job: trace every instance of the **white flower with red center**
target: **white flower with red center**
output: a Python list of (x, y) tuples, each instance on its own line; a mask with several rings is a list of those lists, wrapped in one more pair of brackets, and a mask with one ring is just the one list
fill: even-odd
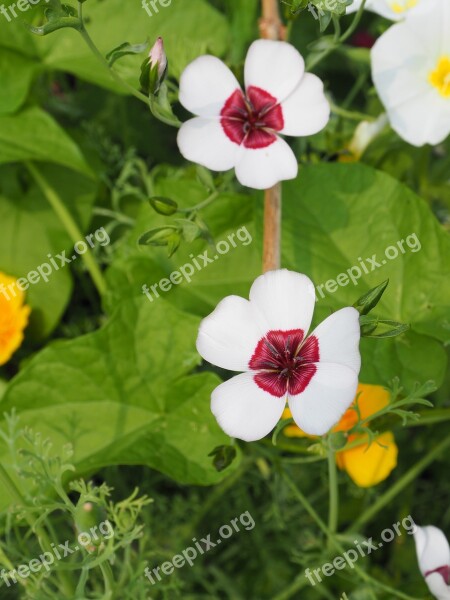
[(228, 435), (248, 441), (260, 440), (273, 429), (281, 417), (287, 401), (295, 422), (306, 434), (322, 435), (335, 425), (354, 400), (361, 361), (359, 350), (360, 331), (358, 310), (350, 307), (339, 310), (323, 321), (311, 334), (307, 335), (312, 319), (315, 301), (314, 284), (304, 275), (283, 269), (269, 272), (257, 278), (251, 287), (249, 300), (236, 296), (227, 296), (201, 324), (197, 341), (197, 350), (206, 361), (225, 369), (243, 372), (218, 386), (212, 393), (211, 408), (219, 424)]
[(442, 531), (434, 526), (427, 526), (423, 527), (417, 527), (414, 536), (416, 546), (416, 550), (420, 571), (424, 577), (430, 591), (438, 600), (450, 600), (450, 547), (446, 537)]
[(182, 105), (197, 116), (183, 124), (179, 132), (177, 141), (181, 153), (186, 159), (216, 171), (226, 171), (235, 167), (236, 175), (241, 184), (257, 189), (266, 189), (283, 180), (292, 179), (297, 176), (298, 166), (294, 153), (279, 134), (291, 136), (309, 136), (323, 129), (329, 120), (330, 108), (323, 91), (323, 84), (317, 76), (304, 72), (304, 59), (293, 46), (285, 42), (257, 40), (249, 48), (244, 68), (245, 88), (244, 94), (236, 78), (226, 65), (216, 57), (207, 55), (197, 58), (186, 68), (181, 77), (179, 98)]
[(386, 109), (391, 126), (404, 140), (415, 146), (430, 144), (434, 145), (443, 141), (450, 132), (450, 0), (426, 0), (407, 13), (403, 21), (392, 26), (378, 39), (371, 51), (372, 77), (379, 96)]

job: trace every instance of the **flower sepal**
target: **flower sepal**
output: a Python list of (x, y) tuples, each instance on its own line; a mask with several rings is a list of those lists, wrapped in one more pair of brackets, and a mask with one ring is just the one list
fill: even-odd
[(380, 319), (380, 318), (367, 315), (362, 315), (360, 318), (361, 334), (362, 337), (377, 338), (389, 338), (401, 335), (411, 328), (408, 324), (404, 324), (396, 321), (385, 319)]
[(372, 309), (376, 307), (384, 293), (389, 283), (389, 278), (374, 288), (373, 288), (366, 293), (357, 300), (352, 306), (362, 315), (367, 315)]
[(207, 456), (213, 457), (213, 464), (216, 470), (220, 472), (224, 470), (231, 465), (231, 463), (235, 460), (237, 453), (235, 446), (231, 445), (221, 445), (213, 449)]
[(346, 446), (348, 440), (348, 436), (344, 432), (340, 431), (336, 431), (329, 434), (328, 439), (328, 443), (329, 447), (332, 451), (336, 451), (340, 450)]
[(169, 198), (163, 197), (155, 196), (149, 198), (149, 202), (153, 209), (159, 214), (166, 216), (170, 216), (174, 214), (178, 211), (178, 204), (173, 200)]

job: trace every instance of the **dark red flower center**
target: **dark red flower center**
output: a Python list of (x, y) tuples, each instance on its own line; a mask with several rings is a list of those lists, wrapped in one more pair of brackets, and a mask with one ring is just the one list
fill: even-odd
[(450, 566), (446, 565), (425, 573), (425, 577), (426, 577), (433, 573), (438, 573), (442, 576), (444, 580), (447, 585), (450, 585)]
[(277, 140), (276, 132), (281, 131), (284, 126), (283, 111), (276, 98), (267, 92), (255, 86), (250, 86), (245, 96), (239, 88), (228, 98), (221, 112), (221, 125), (228, 138), (233, 142), (239, 145), (243, 144), (247, 148), (257, 149), (267, 147)]
[(304, 391), (317, 369), (315, 365), (319, 360), (319, 346), (318, 339), (314, 336), (309, 336), (303, 343), (304, 333), (300, 328), (286, 331), (276, 330), (271, 331), (258, 342), (256, 349), (249, 363), (250, 368), (258, 372), (254, 377), (256, 384), (264, 390), (277, 397), (281, 397), (287, 394), (296, 395)]

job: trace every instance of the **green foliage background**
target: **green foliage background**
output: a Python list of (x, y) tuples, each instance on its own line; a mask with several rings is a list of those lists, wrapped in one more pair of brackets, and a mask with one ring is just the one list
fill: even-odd
[[(175, 145), (175, 131), (154, 120), (147, 109), (125, 93), (85, 45), (76, 31), (64, 29), (44, 37), (33, 36), (20, 21), (41, 22), (42, 7), (36, 7), (10, 22), (0, 15), (0, 271), (19, 277), (46, 260), (47, 253), (70, 252), (73, 243), (25, 165), (32, 161), (59, 196), (83, 234), (105, 225), (113, 243), (95, 252), (109, 289), (100, 300), (81, 261), (53, 274), (49, 282), (31, 286), (27, 298), (33, 314), (24, 345), (0, 372), (1, 414), (17, 412), (21, 428), (27, 426), (51, 439), (56, 456), (70, 442), (76, 474), (112, 484), (116, 502), (138, 487), (155, 500), (142, 514), (145, 541), (122, 559), (132, 574), (127, 585), (118, 585), (114, 597), (266, 599), (337, 597), (345, 591), (352, 600), (389, 598), (346, 571), (320, 588), (288, 593), (306, 566), (317, 566), (325, 542), (300, 504), (296, 504), (280, 473), (283, 463), (319, 512), (327, 509), (327, 478), (324, 463), (291, 464), (290, 457), (307, 452), (305, 443), (241, 446), (231, 467), (217, 472), (208, 453), (229, 441), (209, 411), (209, 396), (221, 378), (230, 376), (203, 364), (194, 347), (198, 324), (226, 294), (246, 295), (259, 271), (262, 242), (262, 195), (232, 184), (200, 214), (216, 242), (245, 225), (254, 241), (234, 250), (151, 304), (142, 294), (142, 284), (154, 284), (209, 247), (205, 239), (184, 243), (170, 259), (165, 248), (137, 246), (143, 231), (171, 223), (169, 218), (156, 214), (143, 195), (142, 178), (153, 195), (169, 197), (186, 209), (210, 195), (195, 166), (184, 164)], [(399, 464), (389, 481), (367, 491), (357, 488), (340, 472), (342, 496), (340, 523), (344, 529), (421, 459), (448, 431), (448, 344), (450, 340), (449, 142), (435, 148), (412, 149), (388, 129), (366, 152), (360, 164), (337, 162), (357, 122), (334, 115), (325, 132), (292, 143), (301, 164), (298, 179), (284, 184), (282, 266), (307, 274), (319, 286), (370, 256), (383, 257), (386, 248), (415, 233), (422, 249), (406, 253), (317, 301), (316, 323), (388, 278), (391, 282), (376, 312), (379, 316), (410, 324), (409, 333), (394, 339), (362, 340), (362, 382), (389, 386), (397, 376), (405, 395), (431, 379), (437, 391), (430, 396), (436, 408), (419, 411), (423, 420), (405, 427), (391, 414), (383, 428), (394, 430), (400, 450)], [(149, 19), (138, 0), (88, 0), (85, 4), (88, 30), (104, 55), (125, 40), (133, 44), (163, 36), (174, 84), (190, 60), (207, 52), (225, 59), (240, 76), (247, 46), (257, 35), (257, 0), (178, 0)], [(410, 513), (418, 523), (449, 527), (447, 460), (441, 458), (419, 474), (359, 534), (376, 535)], [(370, 84), (370, 51), (346, 44), (332, 54), (316, 68), (334, 102), (375, 117), (382, 109)], [(248, 509), (257, 527), (240, 535), (153, 590), (143, 577), (143, 565), (180, 552), (192, 538), (213, 531)], [(412, 540), (404, 536), (361, 566), (373, 576), (414, 597), (428, 593), (416, 565)], [(292, 23), (291, 40), (305, 56), (315, 57), (320, 25), (305, 11)], [(8, 488), (0, 492), (5, 548), (24, 533), (22, 524), (11, 529), (8, 513), (16, 500)], [(0, 441), (0, 462), (31, 502), (37, 481), (21, 481), (13, 467), (8, 444)], [(141, 56), (128, 56), (115, 63), (118, 74), (137, 88)], [(388, 26), (381, 18), (367, 14), (359, 27), (376, 35)], [(1, 598), (48, 598), (44, 591), (35, 596), (2, 587)], [(178, 104), (174, 108), (181, 119), (187, 116)], [(60, 531), (72, 531), (65, 520)], [(31, 545), (28, 561), (38, 550)]]

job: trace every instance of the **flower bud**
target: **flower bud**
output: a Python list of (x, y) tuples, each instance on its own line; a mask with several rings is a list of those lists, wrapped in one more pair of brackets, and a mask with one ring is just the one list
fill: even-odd
[(160, 87), (166, 76), (168, 65), (168, 60), (164, 48), (163, 40), (160, 36), (151, 49), (148, 57), (141, 66), (141, 73), (140, 82), (143, 89), (148, 93), (154, 95), (158, 93)]

